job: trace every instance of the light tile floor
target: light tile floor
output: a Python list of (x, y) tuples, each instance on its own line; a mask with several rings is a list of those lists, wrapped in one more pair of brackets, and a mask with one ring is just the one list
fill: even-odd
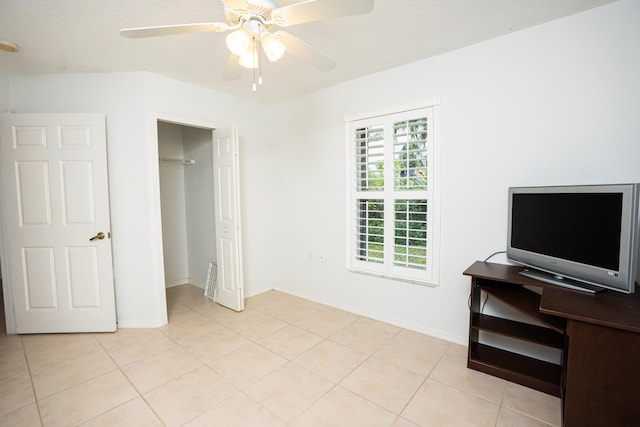
[(111, 334), (0, 335), (0, 426), (319, 426), (560, 426), (560, 400), (554, 397), (466, 368), (466, 348), (461, 346), (281, 293), (272, 291), (247, 299), (244, 312), (236, 313), (205, 299), (200, 288), (185, 285), (167, 289), (170, 325), (156, 329), (123, 329)]

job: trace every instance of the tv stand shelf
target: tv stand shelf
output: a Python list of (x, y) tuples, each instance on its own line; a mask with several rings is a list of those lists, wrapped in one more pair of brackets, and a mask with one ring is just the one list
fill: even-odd
[(560, 349), (564, 349), (564, 341), (563, 336), (551, 329), (510, 320), (477, 313), (472, 313), (472, 319), (471, 323), (472, 327), (505, 336), (539, 344), (545, 346)]
[(498, 377), (547, 393), (559, 397), (562, 372), (562, 367), (558, 365), (476, 342), (472, 344), (467, 367)]
[[(521, 341), (536, 344), (553, 349), (564, 351), (565, 341), (566, 319), (540, 312), (540, 294), (529, 290), (524, 286), (546, 287), (543, 283), (530, 279), (519, 274), (522, 268), (482, 262), (476, 262), (463, 273), (472, 277), (470, 304), (470, 321), (468, 367), (480, 371), (559, 397), (561, 393), (562, 383), (562, 366), (560, 365), (491, 346), (481, 342), (481, 331), (489, 332)], [(540, 326), (482, 314), (482, 291), (499, 300), (526, 316), (546, 326)]]
[[(511, 306), (523, 314), (535, 320), (544, 324), (555, 331), (564, 334), (566, 327), (566, 320), (558, 317), (541, 313), (539, 309), (541, 297), (541, 295), (522, 286), (513, 286), (514, 282), (506, 283), (494, 283), (481, 279), (481, 286), (482, 290), (505, 303)], [(541, 287), (544, 286), (539, 282), (534, 286)]]

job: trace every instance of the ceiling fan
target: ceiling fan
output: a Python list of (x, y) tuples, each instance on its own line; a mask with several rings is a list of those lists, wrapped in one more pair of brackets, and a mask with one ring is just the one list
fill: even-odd
[(318, 21), (343, 16), (363, 14), (371, 12), (374, 5), (374, 0), (309, 0), (278, 8), (278, 0), (221, 0), (225, 7), (225, 16), (228, 22), (210, 22), (121, 29), (120, 35), (131, 38), (138, 38), (204, 32), (229, 32), (226, 38), (226, 44), (231, 53), (229, 61), (223, 77), (227, 80), (235, 80), (241, 76), (243, 68), (253, 69), (254, 77), (253, 90), (256, 91), (256, 84), (262, 84), (261, 67), (262, 50), (269, 61), (274, 62), (281, 58), (285, 51), (307, 62), (320, 71), (330, 71), (336, 66), (336, 62), (305, 42), (284, 31), (272, 31), (277, 27), (287, 27), (313, 21)]

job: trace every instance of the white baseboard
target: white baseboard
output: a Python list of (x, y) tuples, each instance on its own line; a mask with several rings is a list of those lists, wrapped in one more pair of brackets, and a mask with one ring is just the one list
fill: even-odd
[(195, 286), (204, 289), (205, 285), (205, 283), (194, 279), (192, 278), (183, 278), (185, 279), (175, 280), (177, 281), (168, 282), (165, 284), (165, 288), (169, 288), (173, 287), (187, 284)]
[(195, 279), (191, 278), (189, 278), (186, 283), (200, 288), (203, 289), (205, 288), (205, 283)]
[(188, 279), (184, 278), (186, 279), (182, 279), (175, 281), (165, 283), (165, 288), (169, 288), (177, 286), (186, 284), (188, 283)]
[(130, 329), (138, 328), (158, 328), (166, 325), (167, 324), (160, 321), (117, 321), (117, 327), (123, 329), (132, 328)]
[(355, 307), (332, 301), (308, 295), (289, 292), (280, 289), (274, 288), (274, 290), (285, 293), (325, 305), (352, 313), (375, 320), (433, 337), (454, 343), (466, 346), (468, 345), (468, 338), (465, 336), (458, 336), (441, 330), (430, 328), (426, 328), (422, 325), (418, 325), (399, 319), (379, 313), (363, 309), (359, 307)]

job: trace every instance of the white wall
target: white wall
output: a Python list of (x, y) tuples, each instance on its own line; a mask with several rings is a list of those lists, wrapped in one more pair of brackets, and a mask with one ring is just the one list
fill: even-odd
[[(284, 291), (338, 306), (459, 342), (466, 342), (468, 323), (467, 302), (470, 280), (461, 273), (470, 264), (506, 247), (507, 187), (519, 185), (626, 182), (640, 182), (640, 106), (640, 1), (626, 0), (420, 62), (359, 79), (276, 106), (270, 112), (274, 141), (279, 141), (268, 158), (274, 161), (269, 185), (280, 190), (273, 201), (281, 208), (271, 217), (273, 252), (278, 253), (276, 287)], [(440, 287), (430, 288), (350, 273), (345, 270), (345, 193), (344, 116), (436, 98), (442, 98), (442, 238)], [(325, 263), (318, 262), (319, 254), (324, 256)]]
[[(185, 199), (185, 166), (180, 163), (173, 163), (160, 160), (159, 169), (161, 208), (163, 253), (165, 285), (167, 287), (188, 283), (188, 261), (187, 219)], [(158, 151), (160, 159), (184, 159), (183, 138), (183, 129), (181, 125), (163, 122), (158, 122)]]
[(10, 111), (11, 107), (10, 84), (10, 76), (2, 74), (0, 74), (0, 113), (6, 112)]

